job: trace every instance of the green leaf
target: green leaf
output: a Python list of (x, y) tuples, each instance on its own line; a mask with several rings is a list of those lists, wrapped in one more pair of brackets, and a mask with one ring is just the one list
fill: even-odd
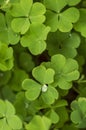
[(20, 119), (21, 118), (17, 118), (19, 117), (15, 115), (13, 116), (12, 116), (6, 120), (8, 120), (8, 123), (11, 128), (11, 129), (15, 129), (15, 130), (23, 128), (22, 127), (22, 123)]
[(80, 111), (75, 110), (77, 111), (73, 111), (71, 114), (71, 121), (72, 119), (73, 123), (78, 124), (78, 122), (82, 122), (80, 121), (82, 120), (80, 115), (79, 112)]
[(46, 22), (45, 20), (46, 24), (47, 25), (51, 27), (51, 30), (49, 31), (54, 32), (59, 28), (59, 19), (58, 21), (59, 17), (59, 14), (57, 14), (49, 10), (47, 10), (46, 13)]
[(33, 1), (31, 0), (24, 0), (26, 1), (20, 0), (20, 3), (15, 3), (11, 9), (11, 11), (10, 12), (13, 17), (19, 17), (26, 16), (27, 17), (28, 16), (32, 6)]
[[(13, 75), (10, 82), (9, 83), (10, 88), (15, 91), (20, 91), (22, 88), (22, 81), (27, 78), (28, 78), (28, 74), (23, 70), (21, 69), (15, 68), (13, 72)], [(15, 84), (14, 85), (14, 83), (15, 83)]]
[(44, 3), (48, 10), (49, 9), (55, 11), (58, 13), (64, 8), (67, 4), (66, 0), (59, 0), (61, 1), (57, 0), (54, 0), (54, 2), (51, 0), (44, 0)]
[(17, 32), (21, 32), (21, 34), (25, 34), (28, 30), (30, 26), (30, 22), (29, 22), (28, 18), (17, 18), (13, 19), (11, 24), (13, 31), (19, 33)]
[(83, 97), (78, 99), (80, 109), (82, 110), (83, 114), (85, 114), (86, 110), (86, 98)]
[(22, 1), (24, 0), (20, 0), (20, 4), (23, 10), (23, 11), (26, 15), (27, 17), (31, 9), (33, 2), (33, 0), (26, 0)]
[(36, 129), (44, 130), (48, 130), (50, 128), (51, 122), (48, 118), (43, 116), (43, 117), (36, 115), (35, 115), (29, 124), (26, 125), (26, 130), (38, 130)]
[(8, 47), (7, 45), (0, 42), (0, 70), (2, 71), (6, 71), (12, 69), (13, 65), (13, 51), (12, 47)]
[[(56, 108), (56, 110), (55, 110), (59, 117), (59, 122), (57, 124), (57, 128), (63, 128), (65, 123), (66, 126), (66, 123), (69, 119), (69, 117), (67, 109), (64, 107), (58, 107), (60, 108)], [(64, 119), (63, 117), (64, 115)]]
[(49, 53), (50, 56), (52, 56), (56, 54), (60, 54), (58, 53), (62, 54), (67, 58), (74, 58), (77, 54), (76, 48), (78, 48), (80, 44), (80, 40), (81, 42), (79, 35), (77, 33), (73, 33), (67, 32), (69, 33), (63, 33), (59, 31), (51, 33), (48, 35), (47, 42), (47, 49)]
[(8, 101), (7, 100), (5, 101), (6, 107), (6, 114), (5, 112), (6, 116), (7, 117), (8, 117), (15, 114), (15, 110), (13, 105)]
[(66, 100), (62, 99), (57, 101), (56, 102), (54, 106), (53, 104), (53, 108), (57, 108), (67, 106), (68, 104)]
[(80, 32), (82, 36), (86, 37), (86, 17), (84, 17), (86, 14), (86, 9), (83, 8), (79, 10), (80, 12), (80, 17), (77, 23), (75, 25), (74, 23), (74, 28), (75, 30)]
[[(0, 118), (1, 116), (0, 121), (0, 129), (2, 130), (6, 129), (7, 130), (17, 129), (15, 130), (20, 129), (22, 128), (22, 123), (18, 116), (15, 115), (15, 109), (13, 105), (12, 106), (12, 102), (11, 104), (8, 100), (2, 101), (4, 100), (0, 100), (1, 107), (0, 108)], [(1, 115), (2, 113), (2, 117)]]
[(44, 22), (45, 21), (45, 17), (44, 14), (46, 11), (46, 10), (45, 6), (41, 3), (37, 2), (33, 4), (33, 0), (24, 0), (26, 1), (20, 0), (20, 4), (18, 3), (14, 4), (12, 10), (11, 8), (11, 12), (10, 12), (12, 16), (16, 17), (13, 19), (11, 24), (13, 31), (19, 33), (17, 32), (21, 32), (21, 34), (25, 34), (29, 29), (30, 25), (34, 23), (40, 24)]
[[(79, 18), (79, 10), (77, 8), (73, 7), (71, 7), (65, 10), (62, 10), (67, 4), (68, 4), (67, 1), (68, 0), (62, 0), (58, 1), (60, 0), (55, 0), (54, 4), (52, 0), (46, 0), (46, 1), (44, 0), (44, 3), (47, 8), (48, 11), (46, 13), (46, 23), (45, 21), (46, 25), (47, 25), (51, 27), (51, 32), (55, 32), (58, 28), (61, 32), (70, 32), (68, 31), (72, 30), (73, 26), (73, 23), (77, 22)], [(61, 13), (61, 9), (62, 11)]]
[(71, 0), (69, 0), (67, 1), (68, 5), (73, 6), (79, 4), (81, 0), (73, 0), (75, 1)]
[(15, 95), (11, 89), (10, 89), (9, 85), (5, 85), (2, 90), (3, 98), (10, 101), (11, 102), (13, 102), (15, 99)]
[(33, 100), (37, 99), (38, 95), (39, 96), (41, 89), (41, 85), (34, 81), (35, 80), (29, 79), (25, 79), (22, 84), (23, 89), (28, 91), (25, 92), (25, 95), (27, 99), (32, 101)]
[[(74, 23), (78, 21), (79, 17), (79, 12), (77, 8), (73, 7), (70, 8), (66, 10), (62, 13), (61, 13), (59, 22), (59, 26), (58, 26), (60, 31), (63, 32), (68, 32), (73, 28), (73, 24), (71, 23)], [(67, 18), (68, 18), (68, 19), (67, 20)], [(65, 25), (65, 26), (64, 27), (64, 25)]]
[(4, 129), (8, 130), (12, 130), (11, 129), (7, 123), (5, 118), (3, 119), (1, 119), (0, 122), (0, 129), (2, 130), (6, 130)]
[(52, 123), (56, 124), (57, 123), (59, 122), (59, 117), (57, 113), (52, 109), (46, 113), (46, 115), (50, 120), (51, 118)]
[(6, 112), (5, 104), (0, 98), (0, 116), (1, 118), (5, 116), (5, 110)]
[(70, 116), (73, 123), (79, 128), (86, 128), (86, 98), (82, 97), (81, 97), (77, 99), (79, 100), (77, 101), (78, 100), (74, 100), (71, 104), (72, 112), (71, 111), (71, 116)]
[(6, 27), (4, 16), (1, 12), (0, 14), (0, 20), (1, 18), (0, 23), (0, 30), (1, 32), (4, 28), (5, 31)]
[[(12, 17), (8, 14), (10, 13), (6, 13), (5, 17), (3, 14), (0, 14), (0, 20), (1, 18), (0, 23), (0, 33), (1, 31), (0, 36), (0, 41), (4, 43), (9, 44), (9, 43), (12, 44), (16, 44), (19, 40), (19, 35), (14, 33), (11, 28), (10, 25), (10, 21), (11, 23)], [(9, 22), (8, 23), (8, 21), (9, 21)], [(7, 25), (6, 26), (6, 24), (7, 24)], [(4, 37), (5, 37), (5, 38), (4, 39)]]
[(54, 103), (55, 100), (58, 99), (59, 95), (58, 91), (53, 87), (49, 86), (48, 85), (48, 90), (46, 92), (42, 92), (42, 95), (41, 96), (43, 100), (45, 103), (46, 104), (50, 104)]
[[(45, 16), (43, 15), (46, 11), (46, 9), (44, 5), (38, 2), (34, 3), (31, 9), (30, 16), (30, 21), (33, 23), (43, 23), (45, 20)], [(39, 12), (39, 10), (40, 10), (40, 11)]]
[(20, 67), (28, 72), (32, 71), (33, 67), (34, 69), (35, 63), (32, 58), (32, 57), (29, 53), (25, 52), (21, 52), (19, 56), (19, 65)]
[(1, 70), (0, 75), (0, 86), (6, 85), (10, 79), (11, 77), (11, 71), (2, 72)]
[[(47, 67), (49, 67), (53, 69), (54, 71), (55, 69), (55, 78), (54, 83), (51, 84), (56, 87), (58, 86), (62, 89), (65, 89), (66, 90), (71, 88), (72, 86), (72, 82), (73, 80), (77, 80), (79, 77), (78, 65), (77, 61), (74, 60), (70, 58), (66, 59), (63, 55), (59, 54), (55, 55), (54, 54), (51, 58), (51, 62), (48, 64), (47, 65)], [(46, 64), (47, 63), (44, 64), (45, 66)]]
[(55, 73), (53, 69), (49, 68), (47, 70), (44, 66), (40, 65), (42, 66), (35, 67), (32, 72), (33, 77), (42, 84), (49, 84), (53, 82), (54, 81), (54, 77)]
[(56, 72), (57, 73), (61, 74), (60, 73), (66, 63), (66, 60), (64, 56), (59, 54), (57, 55), (52, 56), (51, 61), (51, 65)]
[(0, 29), (1, 33), (0, 34), (0, 41), (9, 45), (10, 44), (14, 44), (18, 43), (20, 37), (19, 34), (17, 34), (14, 32), (13, 31), (11, 28), (11, 24), (10, 26), (12, 19), (12, 15), (11, 17), (10, 13), (6, 13), (5, 16), (2, 14), (0, 14), (0, 19), (2, 19), (0, 22), (0, 27), (1, 25)]
[[(30, 27), (30, 29), (28, 33), (24, 36), (21, 38), (21, 45), (24, 47), (28, 47), (31, 53), (35, 55), (41, 54), (46, 48), (46, 42), (45, 41), (47, 37), (48, 33), (50, 30), (50, 28), (45, 26), (42, 24), (32, 24)], [(39, 36), (40, 34), (40, 38)]]

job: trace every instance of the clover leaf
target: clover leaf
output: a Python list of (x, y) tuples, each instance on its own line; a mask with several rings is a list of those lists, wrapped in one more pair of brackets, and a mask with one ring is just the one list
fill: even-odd
[[(68, 114), (66, 107), (58, 107), (60, 108), (56, 108), (55, 111), (59, 117), (59, 122), (57, 124), (57, 128), (63, 128), (64, 127), (64, 123), (65, 125), (68, 120), (69, 119)], [(64, 119), (63, 117), (64, 114)]]
[(14, 4), (10, 12), (11, 12), (11, 14), (14, 18), (12, 21), (12, 29), (15, 30), (13, 31), (18, 33), (19, 31), (21, 34), (25, 34), (28, 30), (29, 29), (31, 24), (34, 23), (38, 23), (40, 24), (44, 22), (45, 21), (45, 17), (44, 14), (46, 11), (45, 6), (41, 3), (37, 2), (33, 3), (33, 0), (24, 0), (26, 1), (20, 0), (20, 3), (18, 3)]
[(51, 57), (51, 62), (45, 63), (42, 65), (46, 65), (44, 66), (49, 67), (53, 69), (54, 71), (55, 69), (55, 80), (53, 84), (53, 85), (58, 86), (62, 89), (65, 89), (66, 90), (71, 88), (72, 86), (72, 82), (73, 80), (77, 80), (79, 77), (78, 64), (76, 60), (75, 62), (75, 60), (70, 58), (66, 59), (63, 55), (59, 54), (55, 55)]
[(11, 77), (11, 71), (2, 72), (1, 70), (0, 75), (0, 86), (6, 85), (10, 79)]
[[(25, 95), (24, 92), (19, 92), (16, 96), (16, 98), (14, 102), (15, 110), (16, 108), (16, 112), (24, 121), (26, 119), (27, 113), (27, 109), (29, 105), (27, 103), (25, 99)], [(20, 108), (21, 108), (21, 109), (20, 110)]]
[(19, 56), (19, 66), (23, 69), (28, 72), (32, 71), (32, 69), (33, 69), (35, 65), (32, 59), (32, 57), (29, 53), (25, 52), (21, 52)]
[(51, 120), (45, 116), (42, 116), (42, 117), (38, 115), (35, 115), (32, 120), (31, 120), (29, 124), (26, 124), (26, 130), (36, 130), (40, 129), (41, 130), (49, 130), (51, 124)]
[(77, 54), (76, 47), (77, 49), (80, 44), (80, 38), (78, 34), (77, 33), (73, 33), (67, 32), (69, 33), (63, 33), (59, 31), (55, 31), (57, 32), (51, 33), (49, 34), (47, 40), (47, 49), (50, 56), (54, 55), (55, 54), (60, 54), (58, 53), (62, 54), (67, 58), (74, 58)]
[(86, 98), (82, 97), (80, 97), (77, 102), (76, 100), (71, 103), (72, 112), (71, 113), (71, 119), (74, 124), (79, 128), (86, 128)]
[[(6, 13), (5, 16), (1, 13), (0, 14), (0, 20), (1, 18), (0, 23), (0, 33), (1, 31), (0, 36), (0, 41), (3, 42), (7, 43), (9, 45), (10, 44), (14, 44), (18, 43), (20, 36), (14, 32), (13, 31), (11, 28), (11, 25), (10, 25), (12, 18), (9, 13)], [(4, 39), (4, 37), (5, 37), (5, 38)]]
[(40, 24), (41, 25), (37, 24), (32, 24), (30, 27), (30, 29), (28, 33), (24, 35), (21, 39), (21, 45), (24, 47), (28, 47), (31, 53), (35, 55), (41, 54), (46, 48), (46, 42), (45, 41), (47, 37), (49, 30), (50, 32), (50, 27), (46, 26), (48, 27), (44, 26), (46, 25)]
[[(15, 91), (20, 91), (22, 88), (22, 81), (27, 78), (28, 78), (28, 75), (25, 71), (18, 68), (14, 68), (13, 72), (12, 73), (13, 75), (9, 83), (10, 88)], [(14, 83), (15, 83), (15, 84), (14, 85)]]
[(61, 1), (57, 0), (54, 0), (54, 3), (53, 0), (43, 0), (43, 2), (47, 9), (49, 9), (56, 12), (60, 12), (67, 4), (67, 1), (65, 0), (59, 0)]
[(59, 122), (59, 117), (57, 113), (52, 109), (50, 109), (46, 114), (46, 115), (50, 120), (51, 118), (52, 123), (56, 124), (57, 123)]
[(16, 114), (15, 116), (15, 109), (12, 104), (8, 101), (6, 100), (7, 101), (0, 100), (0, 129), (3, 130), (5, 129), (10, 130), (18, 130), (16, 129), (20, 130), (22, 127), (22, 123), (20, 119)]
[(74, 26), (74, 28), (75, 30), (80, 32), (82, 36), (86, 37), (86, 17), (84, 17), (86, 14), (86, 9), (82, 8), (80, 10), (80, 17), (78, 21)]
[(0, 70), (2, 71), (6, 71), (12, 69), (13, 65), (13, 51), (12, 47), (8, 47), (7, 45), (0, 42)]
[[(1, 92), (2, 92), (3, 98), (10, 101), (10, 102), (14, 102), (15, 98), (15, 94), (14, 93), (10, 88), (10, 86), (6, 84), (7, 85), (4, 85)], [(9, 81), (10, 81), (10, 80), (9, 79)]]
[(73, 0), (75, 1), (71, 0), (67, 0), (68, 5), (73, 6), (79, 4), (81, 0)]
[(25, 95), (27, 99), (32, 101), (36, 99), (40, 96), (45, 103), (48, 104), (52, 104), (55, 100), (56, 99), (58, 98), (58, 93), (56, 89), (52, 86), (50, 85), (53, 81), (54, 83), (54, 74), (55, 74), (54, 70), (50, 68), (46, 69), (45, 67), (41, 65), (41, 66), (36, 67), (32, 70), (32, 74), (35, 79), (35, 80), (39, 81), (37, 82), (32, 79), (25, 79), (22, 84), (22, 86), (25, 91)]
[[(39, 67), (39, 66), (35, 68), (34, 68), (32, 72), (33, 77), (39, 82), (42, 84), (49, 84), (53, 82), (55, 80), (53, 78), (55, 73), (53, 69), (50, 69), (50, 68), (46, 70), (46, 68), (42, 66)], [(40, 77), (40, 78), (39, 79), (39, 77)]]
[(69, 32), (73, 27), (73, 23), (76, 23), (78, 21), (79, 17), (79, 10), (77, 8), (73, 7), (71, 7), (63, 11), (61, 10), (69, 3), (65, 0), (59, 0), (61, 1), (55, 0), (55, 2), (52, 1), (54, 0), (44, 0), (44, 3), (47, 9), (46, 16), (46, 25), (50, 26), (51, 28), (51, 32), (55, 32), (58, 28), (61, 32)]

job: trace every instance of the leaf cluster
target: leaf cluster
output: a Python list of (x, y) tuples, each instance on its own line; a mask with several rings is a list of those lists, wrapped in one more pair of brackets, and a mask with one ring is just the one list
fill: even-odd
[(86, 16), (86, 0), (0, 0), (0, 130), (63, 130), (77, 130), (86, 129)]

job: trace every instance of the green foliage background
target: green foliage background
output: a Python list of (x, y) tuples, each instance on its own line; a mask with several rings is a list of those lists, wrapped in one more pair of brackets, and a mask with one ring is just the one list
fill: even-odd
[(86, 130), (86, 0), (0, 0), (0, 130), (73, 130)]

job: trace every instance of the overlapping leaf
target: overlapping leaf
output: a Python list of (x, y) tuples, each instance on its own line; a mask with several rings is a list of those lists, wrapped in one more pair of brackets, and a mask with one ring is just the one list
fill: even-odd
[(45, 63), (43, 64), (47, 67), (50, 67), (55, 70), (55, 81), (53, 85), (58, 86), (62, 89), (70, 89), (72, 86), (72, 82), (73, 80), (77, 80), (79, 77), (78, 65), (77, 61), (74, 60), (70, 58), (66, 59), (63, 55), (59, 54), (52, 56), (51, 61), (52, 62)]
[(2, 72), (1, 70), (0, 75), (0, 86), (6, 85), (10, 79), (11, 77), (11, 71)]
[[(20, 36), (14, 32), (13, 31), (11, 28), (11, 25), (10, 25), (12, 18), (9, 13), (6, 13), (5, 17), (1, 12), (0, 14), (0, 20), (1, 18), (0, 23), (0, 41), (3, 42), (7, 43), (8, 44), (14, 44), (18, 43)], [(6, 20), (5, 21), (5, 19), (6, 19)]]
[(13, 65), (13, 51), (12, 47), (8, 47), (7, 45), (0, 42), (0, 70), (2, 71), (6, 71), (12, 69)]
[(13, 106), (10, 102), (6, 100), (5, 102), (2, 100), (0, 100), (0, 129), (3, 130), (5, 129), (10, 130), (14, 130), (12, 129), (17, 130), (17, 129), (20, 130), (22, 127), (22, 123), (20, 119), (16, 114), (15, 116), (15, 110)]
[(50, 27), (46, 27), (46, 26), (42, 24), (38, 25), (40, 24), (32, 24), (30, 27), (30, 29), (28, 33), (21, 38), (21, 45), (24, 47), (28, 47), (31, 53), (35, 55), (41, 54), (46, 48), (46, 42), (45, 41), (50, 30)]
[(73, 6), (79, 4), (81, 0), (73, 0), (75, 1), (71, 0), (67, 0), (68, 5)]
[(46, 115), (50, 120), (51, 118), (52, 123), (56, 124), (57, 123), (59, 122), (59, 117), (57, 113), (52, 109), (50, 109), (46, 114)]
[(75, 30), (80, 32), (82, 36), (86, 37), (86, 16), (85, 18), (86, 13), (86, 9), (82, 8), (81, 10), (80, 8), (80, 17), (78, 21), (74, 26)]
[(43, 117), (36, 115), (35, 115), (29, 124), (26, 125), (26, 130), (38, 130), (36, 129), (44, 130), (48, 130), (49, 129), (51, 124), (51, 120), (44, 116)]
[(71, 119), (74, 124), (79, 128), (86, 128), (86, 98), (80, 97), (82, 98), (77, 99), (79, 100), (77, 102), (76, 100), (71, 103), (72, 112), (71, 115)]
[[(27, 73), (23, 70), (16, 68), (15, 68), (12, 74), (13, 74), (13, 75), (10, 82), (9, 83), (10, 88), (15, 91), (20, 91), (22, 88), (22, 81), (27, 78), (28, 78), (28, 77)], [(15, 84), (14, 85), (14, 83), (15, 83)]]
[(31, 79), (25, 79), (22, 84), (23, 88), (26, 92), (25, 93), (27, 99), (32, 101), (38, 98), (41, 92), (41, 97), (46, 104), (52, 104), (55, 100), (56, 99), (58, 98), (58, 93), (56, 89), (52, 86), (50, 85), (54, 80), (54, 74), (55, 74), (53, 69), (48, 68), (47, 70), (44, 66), (39, 66), (35, 68), (34, 68), (32, 72), (33, 77), (39, 82), (37, 82)]
[(41, 3), (38, 2), (34, 3), (33, 4), (33, 0), (24, 0), (26, 1), (20, 0), (20, 3), (18, 3), (14, 4), (12, 9), (11, 10), (11, 15), (16, 18), (13, 19), (11, 26), (12, 24), (12, 29), (16, 32), (20, 32), (21, 34), (25, 34), (28, 30), (30, 28), (30, 24), (34, 23), (38, 23), (40, 24), (44, 22), (45, 21), (45, 17), (44, 14), (46, 11), (45, 6)]
[(79, 18), (79, 12), (77, 8), (73, 7), (71, 7), (63, 11), (62, 10), (67, 4), (72, 4), (70, 1), (69, 3), (65, 0), (62, 0), (58, 1), (60, 0), (55, 0), (55, 2), (52, 1), (54, 0), (44, 0), (44, 3), (47, 8), (46, 17), (46, 25), (50, 26), (51, 27), (51, 31), (54, 32), (58, 29), (62, 32), (69, 32), (73, 27), (73, 23), (76, 23)]
[(19, 65), (20, 67), (28, 72), (32, 71), (33, 67), (34, 69), (35, 64), (33, 60), (32, 61), (32, 56), (29, 54), (25, 52), (21, 52), (19, 56)]
[(58, 53), (62, 54), (68, 58), (74, 58), (77, 54), (76, 48), (79, 46), (80, 42), (80, 38), (78, 34), (76, 33), (63, 33), (58, 31), (54, 33), (50, 33), (48, 36), (47, 41), (47, 49), (49, 53), (50, 57), (51, 56), (55, 54), (59, 54)]

